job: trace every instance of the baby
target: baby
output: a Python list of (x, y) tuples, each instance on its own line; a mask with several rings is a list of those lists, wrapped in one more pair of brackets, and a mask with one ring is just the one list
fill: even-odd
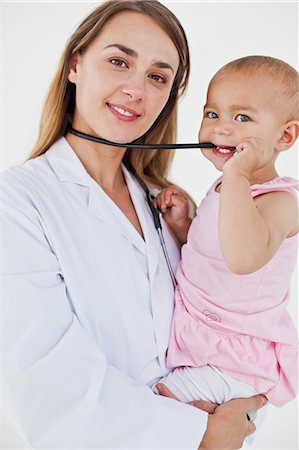
[(279, 406), (294, 398), (297, 392), (297, 366), (298, 342), (296, 329), (287, 311), (291, 276), (295, 266), (298, 248), (298, 181), (286, 176), (279, 176), (275, 167), (276, 157), (294, 144), (298, 135), (298, 75), (295, 69), (279, 59), (262, 56), (250, 56), (230, 62), (219, 70), (210, 81), (198, 141), (211, 141), (217, 148), (202, 150), (203, 155), (223, 174), (212, 186), (203, 200), (192, 223), (188, 216), (188, 200), (185, 194), (175, 186), (168, 187), (159, 194), (156, 201), (169, 227), (182, 245), (182, 258), (176, 274), (178, 284), (175, 293), (175, 310), (171, 337), (167, 357), (167, 364), (173, 371), (160, 382), (166, 385), (177, 398), (185, 402), (202, 399), (218, 404), (236, 397), (247, 397), (263, 392), (272, 404)]

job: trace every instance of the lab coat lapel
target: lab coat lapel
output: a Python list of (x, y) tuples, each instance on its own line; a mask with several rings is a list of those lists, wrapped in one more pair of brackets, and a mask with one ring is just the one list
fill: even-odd
[[(152, 313), (158, 352), (161, 367), (165, 367), (165, 349), (167, 348), (169, 340), (169, 332), (171, 325), (171, 319), (173, 315), (173, 301), (170, 294), (173, 290), (172, 283), (162, 249), (158, 234), (155, 228), (152, 215), (147, 203), (145, 194), (136, 179), (124, 169), (124, 173), (131, 193), (135, 193), (135, 207), (143, 230), (146, 243), (147, 253), (148, 273), (150, 284)], [(170, 259), (173, 263), (173, 269), (174, 271), (179, 259), (180, 253), (178, 248), (162, 220), (165, 240)]]
[(109, 224), (109, 227), (115, 229), (127, 239), (145, 255), (146, 251), (145, 242), (131, 223), (119, 208), (92, 178), (89, 195), (89, 202), (88, 206), (89, 212), (93, 214), (101, 220)]
[(89, 187), (89, 176), (84, 167), (75, 153), (72, 148), (64, 137), (62, 137), (53, 144), (50, 148), (45, 154), (48, 161), (52, 169), (60, 182), (68, 182)]
[(154, 226), (151, 211), (150, 213), (149, 208), (146, 204), (148, 211), (145, 225), (143, 225), (143, 229), (146, 243), (147, 250), (148, 264), (149, 276), (151, 284), (152, 285), (156, 272), (158, 265), (159, 248), (161, 246), (157, 232)]
[(134, 176), (123, 166), (123, 172), (137, 213), (144, 235), (148, 265), (149, 278), (151, 283), (154, 278), (158, 266), (158, 262), (160, 243), (158, 234), (154, 226), (152, 214), (146, 200), (146, 195), (142, 188)]
[[(107, 223), (109, 227), (115, 229), (127, 239), (144, 254), (146, 253), (146, 246), (144, 241), (134, 227), (119, 208), (101, 188), (89, 175), (73, 150), (65, 138), (61, 138), (46, 152), (46, 156), (52, 168), (61, 182), (65, 182), (74, 183), (88, 188), (88, 196), (87, 207), (90, 213), (94, 215), (99, 219)], [(134, 203), (136, 196), (142, 197), (141, 193), (133, 189), (131, 196)]]

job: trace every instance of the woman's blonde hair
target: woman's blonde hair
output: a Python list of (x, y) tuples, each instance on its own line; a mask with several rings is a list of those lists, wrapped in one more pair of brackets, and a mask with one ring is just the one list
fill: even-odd
[(116, 14), (123, 11), (131, 11), (143, 13), (152, 18), (160, 25), (174, 43), (179, 55), (179, 67), (166, 105), (150, 129), (140, 138), (135, 142), (140, 143), (140, 149), (126, 150), (125, 161), (132, 165), (138, 176), (151, 185), (163, 188), (168, 185), (167, 174), (174, 155), (174, 151), (166, 150), (142, 150), (142, 144), (161, 143), (174, 143), (176, 139), (177, 117), (177, 105), (178, 99), (185, 91), (190, 73), (190, 61), (188, 44), (184, 30), (175, 15), (157, 0), (110, 0), (99, 6), (89, 14), (77, 28), (69, 39), (60, 61), (57, 71), (51, 85), (46, 99), (41, 118), (38, 139), (29, 159), (34, 158), (46, 152), (55, 141), (66, 134), (68, 125), (73, 115), (75, 104), (75, 86), (68, 79), (71, 56), (76, 52), (83, 53), (99, 34), (109, 19)]

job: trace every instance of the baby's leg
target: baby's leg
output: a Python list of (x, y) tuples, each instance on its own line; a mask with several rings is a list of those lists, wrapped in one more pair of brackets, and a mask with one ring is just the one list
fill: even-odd
[(199, 399), (220, 404), (234, 398), (249, 397), (257, 394), (256, 390), (248, 384), (233, 378), (222, 372), (213, 366), (208, 365), (199, 367), (179, 367), (158, 382), (165, 384), (178, 399), (184, 402), (188, 402)]
[[(220, 404), (235, 398), (247, 398), (258, 394), (258, 392), (251, 386), (226, 374), (215, 367), (207, 365), (200, 367), (181, 367), (177, 368), (159, 381), (168, 387), (171, 392), (180, 400), (184, 402), (189, 402), (195, 400), (205, 400), (209, 402)], [(250, 419), (254, 421), (258, 430), (265, 417), (267, 407), (263, 407), (259, 412), (253, 411), (249, 412)], [(246, 438), (246, 443), (252, 444), (255, 433)]]

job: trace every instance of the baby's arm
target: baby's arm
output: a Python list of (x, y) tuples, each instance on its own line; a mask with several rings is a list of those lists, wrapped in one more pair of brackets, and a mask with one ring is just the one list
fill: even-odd
[(258, 163), (261, 141), (254, 139), (250, 139), (237, 147), (239, 153), (232, 158), (224, 166), (220, 197), (219, 226), (219, 237), (224, 258), (231, 271), (240, 274), (246, 274), (254, 272), (266, 264), (274, 256), (284, 238), (298, 233), (298, 204), (296, 198), (285, 192), (280, 192), (265, 194), (253, 199), (251, 193), (249, 178), (254, 168)]
[(182, 190), (175, 186), (169, 186), (161, 191), (158, 195), (155, 200), (156, 205), (160, 210), (168, 226), (180, 244), (183, 245), (187, 240), (187, 235), (192, 221), (189, 215), (189, 201), (187, 196)]

